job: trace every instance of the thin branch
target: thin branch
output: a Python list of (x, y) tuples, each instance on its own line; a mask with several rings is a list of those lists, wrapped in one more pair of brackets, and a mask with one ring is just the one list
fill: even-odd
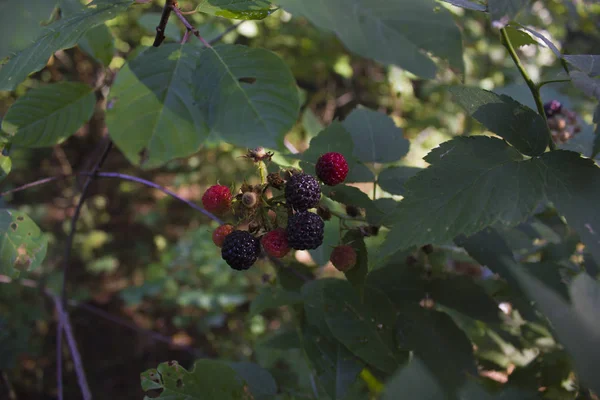
[(74, 301), (70, 301), (69, 304), (87, 311), (101, 317), (114, 323), (150, 337), (155, 340), (170, 345), (188, 352), (196, 357), (205, 357), (204, 353), (198, 349), (185, 345), (175, 343), (172, 339), (157, 332), (143, 328), (125, 319), (113, 315), (103, 310), (85, 303), (81, 303)]
[(193, 27), (175, 4), (171, 4), (171, 9), (177, 16), (184, 25), (188, 31), (192, 32), (206, 47), (212, 47), (199, 33), (197, 29)]
[[(157, 341), (165, 343), (177, 348), (185, 350), (197, 357), (205, 357), (206, 355), (200, 350), (189, 346), (176, 343), (170, 338), (157, 332), (143, 328), (128, 320), (113, 315), (101, 309), (86, 303), (78, 302), (74, 300), (69, 300), (68, 303), (70, 306), (80, 308), (86, 311), (112, 322), (147, 336)], [(28, 279), (21, 279), (15, 280), (5, 275), (0, 275), (0, 283), (8, 284), (13, 282), (32, 289), (40, 289), (42, 286), (35, 281)], [(42, 293), (50, 297), (56, 297), (49, 289), (42, 289)]]
[(505, 28), (500, 29), (503, 44), (506, 48), (529, 88), (535, 101), (538, 112), (546, 123), (546, 127), (548, 139), (548, 144), (551, 150), (555, 150), (556, 146), (554, 142), (549, 128), (547, 124), (547, 118), (545, 113), (543, 104), (538, 87), (529, 76), (525, 68), (521, 62), (512, 44)]
[[(82, 189), (79, 201), (77, 205), (71, 221), (70, 231), (66, 241), (65, 247), (61, 297), (61, 309), (63, 313), (67, 305), (67, 283), (71, 256), (74, 238), (76, 231), (77, 223), (87, 196), (89, 188), (95, 177), (95, 175), (104, 163), (112, 147), (112, 141), (107, 138), (107, 143), (103, 152), (100, 158), (94, 167), (91, 174), (87, 179)], [(74, 361), (77, 349), (73, 347), (77, 343), (69, 341), (69, 327), (64, 323), (69, 320), (65, 312), (65, 318), (61, 317), (57, 326), (57, 384), (59, 400), (63, 400), (63, 387), (62, 382), (63, 378), (62, 363), (62, 335), (63, 329), (67, 337), (67, 341)], [(91, 393), (89, 398), (85, 397), (85, 390), (89, 391), (86, 380), (85, 375), (80, 376), (78, 372), (78, 380), (85, 400), (91, 399)], [(77, 371), (84, 374), (83, 367)]]
[(161, 18), (159, 24), (156, 28), (156, 34), (155, 39), (153, 45), (155, 47), (159, 47), (160, 45), (166, 38), (165, 33), (168, 21), (171, 13), (174, 0), (167, 0), (162, 12)]
[[(116, 178), (136, 182), (156, 189), (188, 205), (218, 223), (223, 225), (223, 221), (203, 208), (190, 201), (183, 198), (166, 188), (148, 180), (125, 174), (106, 172), (99, 172), (94, 175), (98, 178)], [(9, 190), (0, 194), (0, 198), (8, 194), (19, 192), (27, 189), (33, 187), (52, 182), (61, 179), (69, 178), (80, 175), (81, 176), (89, 176), (93, 174), (90, 172), (81, 172), (68, 176), (63, 175), (46, 178)]]
[[(150, 181), (137, 177), (125, 174), (109, 172), (100, 172), (95, 175), (101, 178), (114, 178), (136, 182), (156, 189), (186, 204), (195, 210), (200, 212), (211, 219), (220, 224), (223, 224), (223, 221), (213, 214), (201, 207), (192, 202), (181, 197), (172, 191), (162, 186)], [(86, 175), (89, 173), (82, 173), (82, 175)]]
[[(65, 310), (63, 306), (63, 300), (54, 294), (48, 293), (54, 302), (59, 319), (59, 325), (62, 325), (74, 365), (83, 400), (91, 400), (92, 396), (87, 381), (80, 353), (79, 353), (67, 312)], [(60, 336), (56, 338), (58, 342), (62, 342), (62, 332), (59, 330)], [(62, 394), (62, 383), (61, 385), (61, 391), (59, 391), (59, 399)]]
[(187, 43), (188, 40), (190, 35), (190, 31), (189, 30), (185, 30), (187, 31), (185, 32), (180, 43), (183, 44)]

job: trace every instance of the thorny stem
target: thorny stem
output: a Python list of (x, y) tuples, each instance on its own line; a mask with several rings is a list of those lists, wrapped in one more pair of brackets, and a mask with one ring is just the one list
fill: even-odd
[(547, 124), (547, 120), (542, 100), (540, 94), (539, 88), (529, 76), (524, 66), (521, 62), (512, 44), (505, 28), (500, 29), (503, 44), (506, 48), (529, 88), (535, 101), (538, 112), (542, 117), (546, 123), (546, 127), (548, 138), (548, 144), (551, 150), (555, 150), (556, 146), (552, 138), (550, 130)]

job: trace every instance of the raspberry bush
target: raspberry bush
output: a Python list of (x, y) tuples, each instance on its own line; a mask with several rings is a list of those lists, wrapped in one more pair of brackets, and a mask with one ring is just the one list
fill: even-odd
[(599, 397), (600, 299), (600, 212), (600, 132), (598, 27), (600, 9), (594, 1), (416, 0), (389, 1), (227, 0), (26, 0), (0, 5), (0, 184), (0, 398), (142, 398), (192, 399), (415, 399), (448, 400), (524, 399), (581, 400)]

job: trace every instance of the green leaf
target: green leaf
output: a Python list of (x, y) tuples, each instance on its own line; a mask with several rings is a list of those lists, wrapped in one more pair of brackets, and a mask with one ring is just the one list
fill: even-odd
[[(161, 363), (156, 370), (149, 370), (141, 374), (142, 387), (143, 391), (162, 389), (161, 395), (153, 398), (173, 400), (229, 400), (250, 399), (244, 388), (244, 382), (238, 378), (236, 371), (224, 363), (210, 360), (198, 360), (190, 372), (174, 361)], [(144, 399), (151, 399), (147, 395)]]
[(580, 71), (571, 71), (569, 74), (571, 78), (574, 85), (588, 96), (596, 98), (598, 100), (600, 100), (600, 81), (597, 80)]
[[(105, 66), (109, 65), (113, 57), (115, 50), (115, 40), (109, 28), (105, 24), (101, 24), (90, 30), (79, 40), (78, 45), (83, 51)], [(61, 17), (68, 17), (80, 11), (85, 7), (77, 0), (60, 0)]]
[(472, 87), (457, 86), (450, 89), (454, 98), (471, 116), (479, 121), (488, 129), (504, 138), (524, 154), (531, 156), (537, 156), (542, 154), (548, 145), (548, 128), (543, 118), (533, 110), (519, 103), (508, 96), (496, 94), (490, 91)]
[(332, 334), (326, 321), (325, 314), (325, 309), (324, 288), (336, 280), (332, 278), (313, 280), (305, 284), (302, 288), (302, 293), (304, 305), (304, 309), (308, 323), (316, 328), (323, 335), (330, 337), (332, 337)]
[(401, 369), (393, 375), (386, 385), (382, 400), (412, 399), (435, 400), (447, 400), (447, 396), (423, 361), (416, 357), (412, 359), (409, 365)]
[(81, 49), (100, 63), (105, 66), (109, 66), (113, 58), (115, 51), (115, 40), (109, 28), (104, 23), (92, 29), (80, 40), (78, 44)]
[[(343, 344), (356, 356), (384, 372), (391, 373), (396, 369), (400, 361), (393, 338), (389, 318), (395, 319), (395, 311), (390, 304), (378, 304), (378, 316), (374, 314), (361, 303), (356, 292), (347, 281), (339, 280), (328, 280), (322, 289), (323, 293), (325, 320), (333, 336)], [(379, 318), (382, 313), (389, 317), (384, 320)]]
[(375, 210), (369, 209), (371, 212), (367, 214), (367, 220), (369, 224), (376, 226), (390, 226), (390, 219), (397, 207), (399, 203), (393, 199), (389, 198), (379, 198), (374, 201)]
[(360, 289), (364, 286), (369, 264), (367, 250), (362, 233), (357, 230), (350, 230), (343, 236), (342, 243), (349, 245), (357, 252), (357, 263), (353, 268), (345, 272), (345, 275), (347, 279), (355, 288)]
[(257, 296), (252, 302), (250, 306), (250, 312), (249, 317), (259, 314), (267, 310), (287, 305), (299, 304), (302, 300), (301, 296), (298, 292), (287, 291), (279, 287), (267, 286), (261, 290)]
[(564, 55), (563, 58), (570, 64), (579, 70), (583, 72), (592, 77), (600, 75), (600, 55)]
[(55, 145), (73, 134), (86, 122), (90, 119), (94, 111), (96, 99), (92, 88), (84, 84), (69, 82), (61, 82), (29, 90), (24, 96), (18, 98), (16, 102), (11, 106), (2, 122), (2, 129), (13, 137), (9, 140), (14, 144), (25, 147), (43, 147)]
[(539, 43), (528, 34), (522, 31), (508, 25), (505, 29), (511, 43), (513, 47), (518, 48), (527, 45), (532, 45), (530, 44), (536, 45)]
[(368, 195), (359, 189), (353, 186), (341, 185), (337, 185), (332, 187), (328, 186), (324, 186), (322, 189), (322, 193), (326, 196), (335, 201), (346, 205), (350, 205), (362, 208), (369, 209), (373, 208), (373, 202)]
[(257, 364), (249, 362), (232, 362), (227, 364), (236, 372), (238, 376), (248, 384), (254, 400), (264, 400), (271, 399), (277, 394), (277, 384), (271, 374), (266, 370)]
[(514, 264), (511, 268), (523, 289), (536, 303), (536, 307), (540, 309), (552, 323), (554, 329), (559, 340), (564, 346), (573, 360), (575, 368), (584, 385), (595, 392), (600, 394), (600, 382), (597, 378), (596, 367), (600, 361), (600, 325), (596, 317), (600, 301), (598, 283), (585, 274), (581, 274), (571, 283), (570, 292), (573, 303), (571, 307), (561, 297), (534, 278), (523, 272)]
[(324, 266), (329, 262), (332, 250), (339, 242), (340, 237), (339, 228), (339, 219), (335, 216), (329, 221), (325, 222), (324, 237), (322, 245), (315, 249), (308, 250), (314, 262), (319, 266)]
[(387, 0), (280, 0), (276, 2), (293, 14), (303, 15), (321, 29), (335, 32), (343, 43), (353, 52), (385, 64), (394, 64), (424, 78), (434, 78), (437, 71), (436, 64), (424, 53), (428, 52), (440, 58), (449, 60), (451, 66), (461, 71), (464, 69), (462, 57), (462, 45), (460, 32), (454, 23), (449, 12), (436, 6), (435, 1), (425, 0), (421, 1), (401, 0), (391, 2)]
[(10, 173), (12, 169), (12, 161), (10, 157), (3, 155), (3, 149), (1, 153), (0, 151), (0, 182), (2, 182)]
[(250, 48), (238, 45), (220, 45), (209, 49), (205, 49), (198, 60), (193, 82), (195, 92), (196, 106), (204, 116), (211, 130), (211, 139), (217, 141), (221, 140), (247, 148), (262, 146), (268, 148), (277, 148), (282, 141), (283, 137), (296, 122), (299, 114), (300, 104), (295, 80), (288, 66), (275, 53), (259, 48)]
[(113, 104), (106, 112), (106, 123), (115, 143), (131, 162), (140, 164), (146, 168), (159, 166), (172, 159), (190, 155), (197, 151), (208, 135), (208, 129), (204, 115), (196, 106), (191, 87), (199, 52), (195, 46), (186, 46), (179, 44), (164, 44), (157, 48), (149, 48), (127, 64), (118, 74), (109, 96), (108, 102)]
[(429, 283), (428, 292), (433, 300), (445, 306), (453, 309), (471, 318), (488, 323), (501, 323), (500, 315), (500, 310), (497, 303), (486, 292), (486, 291), (471, 278), (466, 276), (447, 276), (449, 277), (432, 279)]
[(383, 163), (387, 163), (396, 161), (407, 155), (409, 148), (409, 141), (403, 137), (403, 133), (401, 129), (395, 125), (394, 121), (387, 115), (366, 108), (360, 107), (352, 112), (343, 122), (343, 125), (351, 135), (354, 142), (354, 155), (362, 162), (366, 163), (370, 162)]
[(329, 337), (323, 335), (310, 325), (305, 325), (303, 332), (303, 341), (304, 349), (312, 365), (316, 372), (317, 378), (329, 396), (334, 400), (343, 398), (347, 394), (350, 387), (355, 381), (363, 367), (361, 362), (349, 351), (340, 343)]
[(567, 224), (578, 233), (588, 252), (593, 255), (596, 261), (600, 261), (600, 215), (597, 211), (597, 207), (600, 202), (600, 170), (593, 160), (581, 157), (578, 153), (567, 151), (556, 151), (545, 154), (539, 161), (540, 168), (543, 172), (546, 185), (546, 196), (554, 205), (560, 214), (566, 218)]
[(195, 10), (226, 18), (244, 20), (259, 20), (265, 18), (276, 10), (272, 7), (269, 1), (263, 0), (238, 0), (234, 1), (228, 0), (202, 0)]
[(366, 286), (376, 288), (385, 293), (390, 300), (398, 305), (408, 302), (413, 302), (417, 303), (424, 298), (427, 285), (427, 281), (423, 269), (419, 267), (406, 265), (396, 261), (391, 262), (391, 263), (372, 271), (367, 275)]
[(498, 23), (501, 25), (505, 25), (509, 22), (513, 20), (516, 15), (528, 4), (529, 0), (488, 0), (488, 9), (491, 15), (492, 23)]
[(21, 270), (33, 270), (39, 267), (45, 258), (47, 249), (48, 239), (41, 231), (37, 225), (25, 214), (21, 212), (13, 210), (4, 209), (0, 211), (0, 274), (15, 278), (19, 276)]
[(453, 5), (459, 7), (472, 10), (485, 12), (486, 10), (487, 12), (487, 8), (485, 5), (468, 0), (440, 0)]
[(405, 192), (404, 185), (406, 181), (416, 175), (422, 169), (420, 168), (401, 166), (385, 168), (379, 175), (377, 182), (383, 190), (389, 193), (397, 195), (404, 195)]
[(454, 393), (462, 386), (468, 374), (477, 376), (477, 370), (473, 352), (473, 345), (462, 330), (455, 324), (451, 317), (443, 313), (425, 309), (416, 305), (401, 307), (397, 325), (397, 338), (399, 346), (413, 351), (415, 356), (419, 358), (433, 374), (446, 393)]
[(49, 20), (56, 5), (56, 1), (46, 0), (21, 0), (17, 2), (12, 2), (6, 1), (0, 2), (0, 61), (11, 53), (19, 51), (31, 44), (43, 30), (43, 24)]
[(387, 254), (416, 245), (430, 244), (444, 244), (460, 234), (471, 235), (495, 223), (514, 224), (522, 221), (530, 215), (543, 197), (543, 178), (540, 174), (539, 165), (533, 160), (526, 161), (516, 150), (498, 139), (481, 136), (476, 137), (461, 137), (442, 144), (424, 158), (432, 165), (419, 173), (405, 184), (407, 193), (404, 199), (399, 205), (393, 217), (394, 226), (388, 234), (382, 250)]
[(67, 18), (62, 19), (46, 27), (38, 38), (26, 48), (10, 59), (0, 70), (0, 90), (12, 90), (27, 77), (30, 73), (38, 71), (44, 67), (50, 57), (54, 52), (74, 46), (86, 32), (108, 20), (115, 18), (118, 14), (124, 11), (132, 4), (132, 0), (121, 0), (111, 3), (92, 3), (79, 12)]

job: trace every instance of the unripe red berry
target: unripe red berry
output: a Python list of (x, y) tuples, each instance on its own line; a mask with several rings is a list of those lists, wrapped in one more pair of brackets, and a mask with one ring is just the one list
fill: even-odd
[(345, 272), (352, 268), (356, 265), (357, 259), (357, 254), (355, 250), (351, 246), (347, 245), (341, 245), (334, 248), (331, 254), (330, 259), (335, 268), (342, 272)]
[(227, 186), (219, 185), (213, 185), (207, 189), (202, 198), (202, 202), (205, 209), (212, 213), (219, 214), (223, 214), (229, 210), (231, 206), (232, 196), (231, 192)]
[(261, 242), (264, 249), (266, 253), (270, 256), (277, 258), (281, 258), (288, 254), (290, 250), (287, 237), (287, 233), (283, 228), (278, 228), (267, 233), (262, 237)]
[(329, 186), (333, 186), (343, 182), (345, 180), (349, 170), (348, 164), (345, 158), (342, 154), (335, 152), (330, 152), (322, 155), (318, 160), (316, 166), (316, 173), (319, 179), (325, 184)]
[(213, 231), (212, 235), (212, 239), (214, 243), (217, 247), (221, 248), (226, 236), (235, 230), (235, 228), (230, 224), (225, 224), (218, 227)]

